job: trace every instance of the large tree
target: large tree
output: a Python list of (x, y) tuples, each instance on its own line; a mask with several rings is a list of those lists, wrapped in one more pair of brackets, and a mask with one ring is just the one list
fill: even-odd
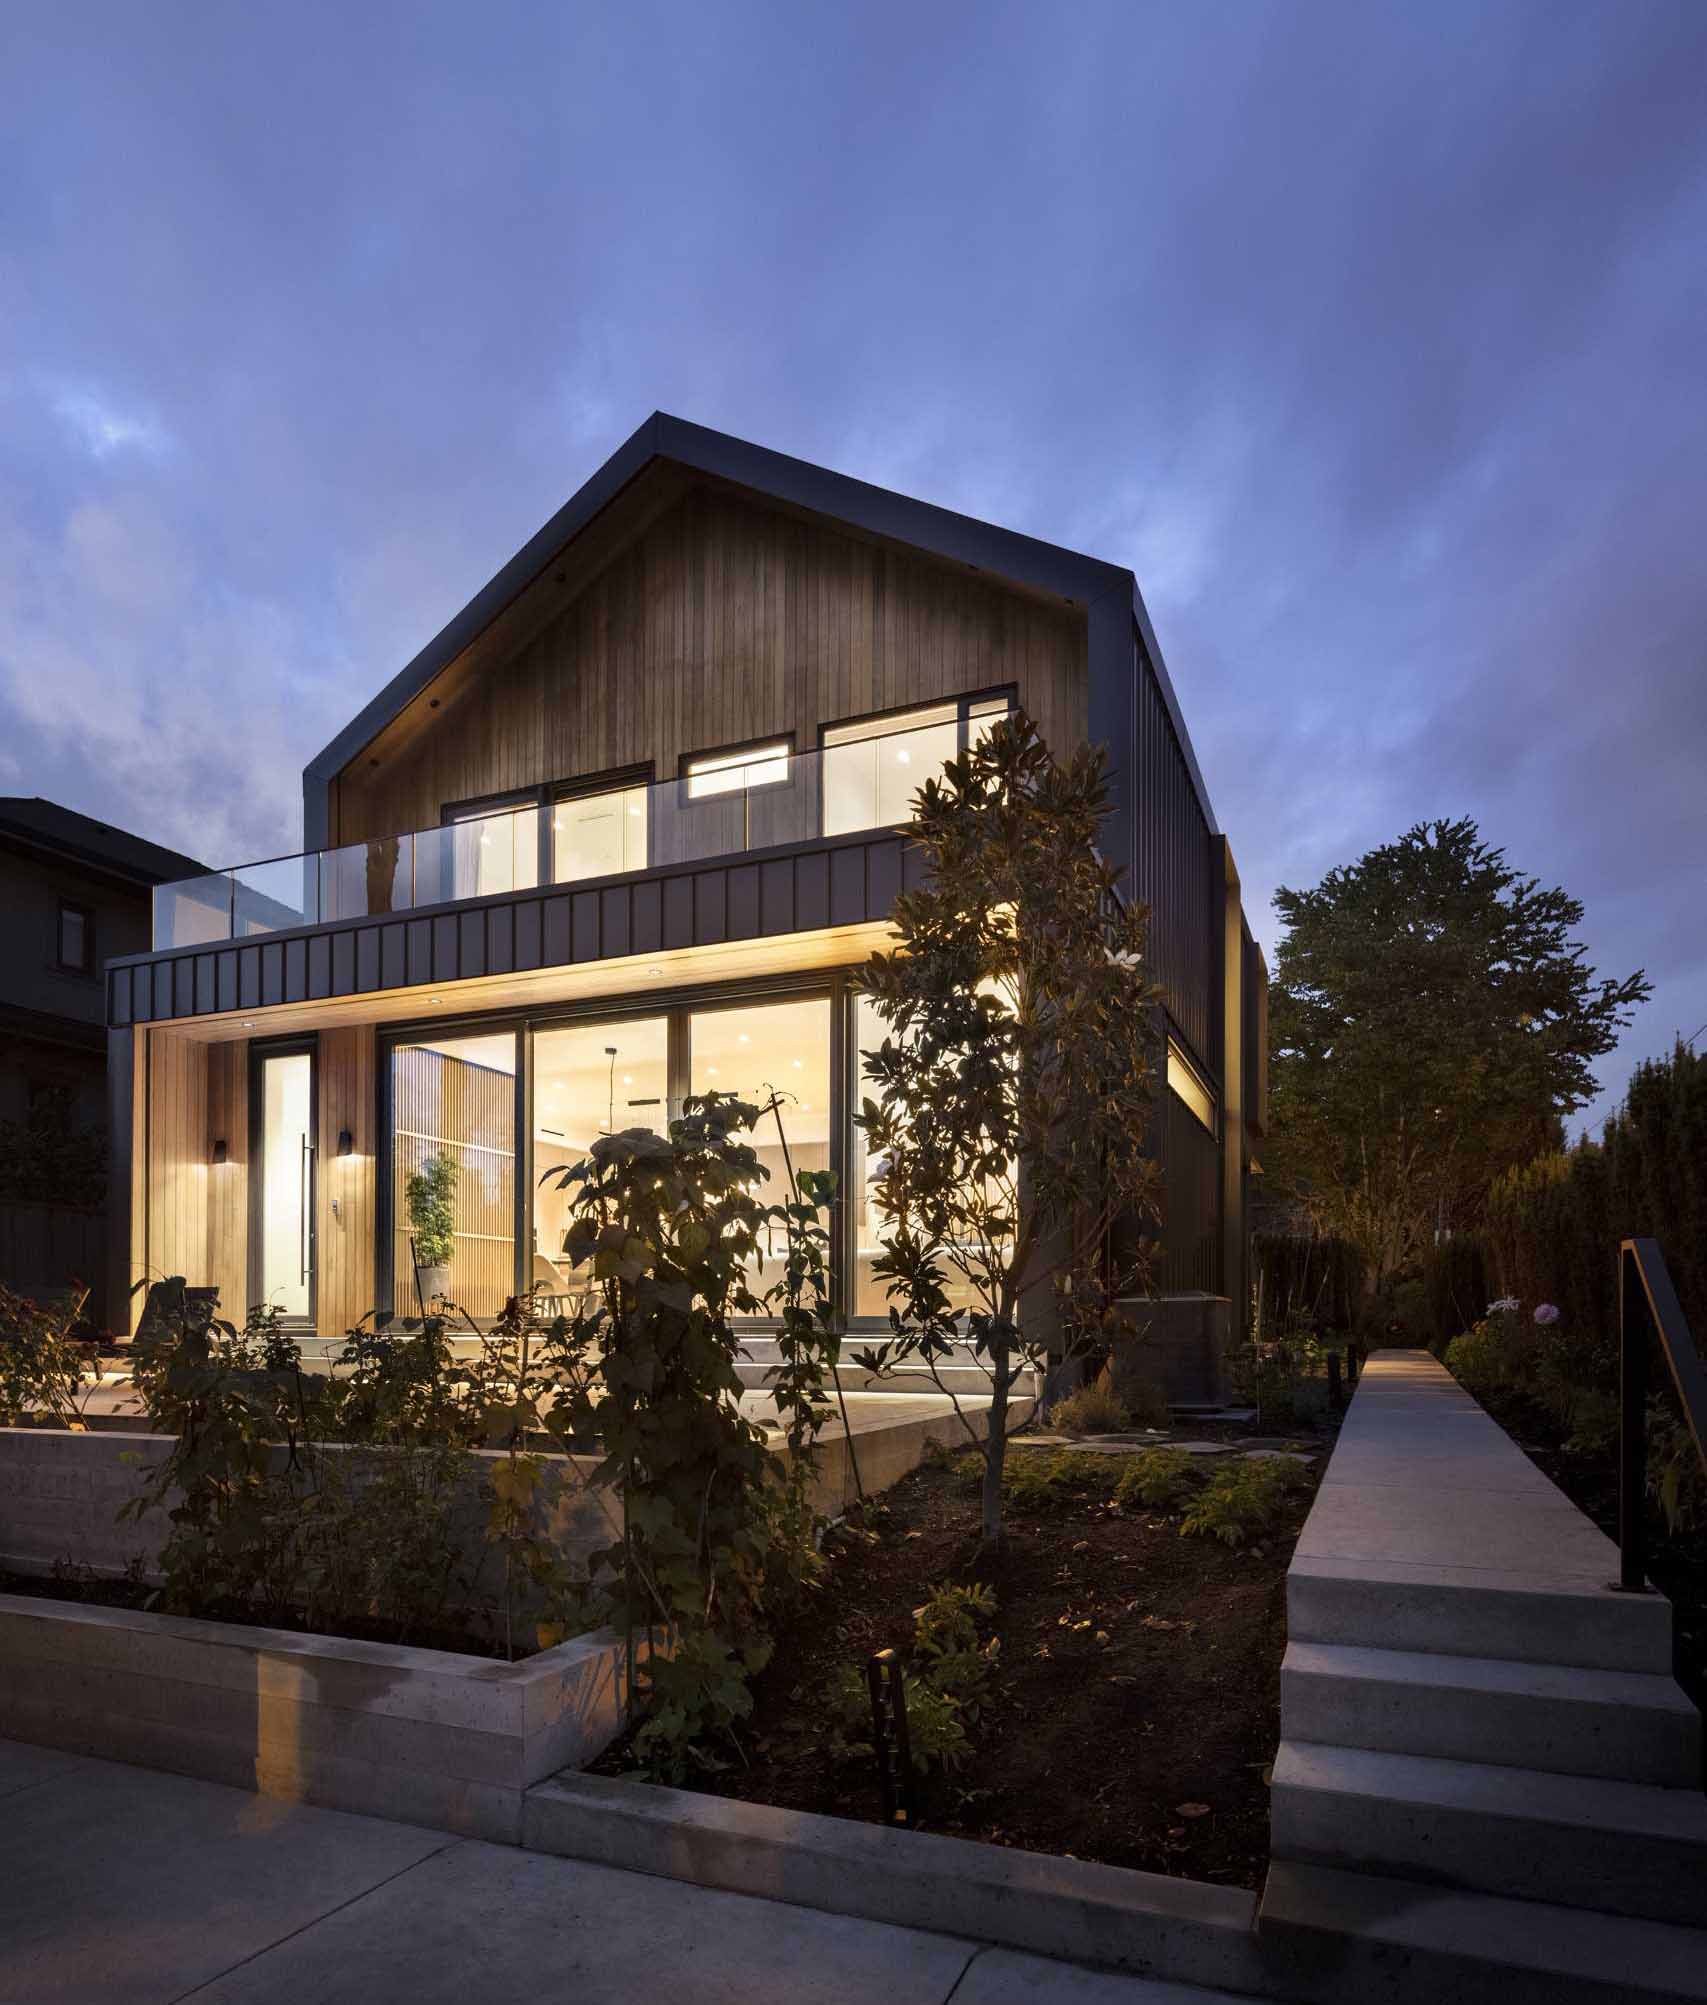
[(1272, 975), (1270, 1028), (1273, 1137), (1266, 1164), (1277, 1186), (1326, 1230), (1342, 1234), (1364, 1250), (1373, 1287), (1421, 1253), (1438, 1229), (1473, 1224), (1492, 1178), (1559, 1139), (1562, 1121), (1597, 1091), (1591, 1063), (1611, 1049), (1649, 985), (1640, 972), (1624, 980), (1599, 979), (1572, 935), (1584, 915), (1579, 901), (1516, 871), (1467, 819), (1421, 823), (1306, 890), (1278, 889), (1274, 904), (1286, 926)]
[(896, 901), (897, 952), (875, 956), (863, 978), (888, 1034), (862, 1059), (877, 1090), (858, 1116), (873, 1158), (883, 1250), (873, 1269), (890, 1294), (891, 1338), (855, 1357), (874, 1370), (909, 1366), (942, 1385), (937, 1366), (964, 1340), (988, 1374), (991, 1403), (983, 1439), (982, 1544), (991, 1553), (1002, 1543), (1001, 1491), (1012, 1389), (1021, 1372), (1041, 1365), (1050, 1338), (1070, 1349), (1104, 1328), (1116, 1299), (1147, 1290), (1150, 1248), (1142, 1235), (1129, 1235), (1120, 1256), (1113, 1235), (1117, 1223), (1155, 1219), (1159, 1178), (1149, 1151), (1157, 992), (1144, 975), (1145, 908), (1125, 902), (1097, 845), (1108, 809), (1106, 756), (1083, 746), (1058, 764), (1024, 713), (1016, 713), (955, 759), (915, 797), (912, 837), (929, 864), (923, 882)]

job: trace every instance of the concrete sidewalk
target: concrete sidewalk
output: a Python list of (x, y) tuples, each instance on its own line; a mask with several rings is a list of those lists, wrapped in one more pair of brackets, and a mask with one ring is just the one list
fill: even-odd
[(722, 2005), (1063, 2005), (1237, 2005), (1223, 1993), (1098, 1973), (957, 1939), (522, 1851), (344, 1813), (291, 1805), (219, 1785), (0, 1740), (0, 2005), (340, 2005), (462, 2005), (481, 1997), (536, 1997), (602, 2005), (648, 1997)]

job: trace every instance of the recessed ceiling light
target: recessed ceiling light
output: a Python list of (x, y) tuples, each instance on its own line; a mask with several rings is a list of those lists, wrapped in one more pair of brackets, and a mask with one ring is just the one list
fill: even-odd
[(798, 1058), (792, 1061), (793, 1069), (803, 1069), (803, 1062)]
[(633, 1083), (632, 1075), (625, 1075), (623, 1077), (622, 1082), (626, 1085)]
[(718, 1076), (719, 1072), (719, 1068), (715, 1065), (708, 1065), (707, 1070), (709, 1076)]
[(661, 967), (653, 967), (646, 970), (648, 978), (653, 979), (661, 979), (666, 971)]
[(243, 1020), (241, 1027), (246, 1028), (255, 1028), (255, 1020)]
[(743, 1032), (738, 1034), (738, 1042), (744, 1045), (750, 1043), (750, 1037), (748, 1033)]

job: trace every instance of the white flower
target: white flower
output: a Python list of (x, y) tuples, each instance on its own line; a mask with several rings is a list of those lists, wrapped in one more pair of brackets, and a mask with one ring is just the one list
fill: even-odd
[(1521, 1306), (1520, 1301), (1514, 1297), (1503, 1297), (1489, 1304), (1487, 1311), (1489, 1316), (1505, 1313), (1513, 1313), (1519, 1311)]
[(1549, 1303), (1542, 1303), (1537, 1305), (1533, 1313), (1533, 1320), (1537, 1325), (1547, 1326), (1560, 1321), (1560, 1311), (1556, 1306)]

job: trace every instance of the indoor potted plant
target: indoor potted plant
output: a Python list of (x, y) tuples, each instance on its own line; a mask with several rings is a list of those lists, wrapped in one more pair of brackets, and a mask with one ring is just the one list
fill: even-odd
[(448, 1291), (454, 1243), (454, 1197), (458, 1166), (453, 1157), (440, 1150), (405, 1179), (405, 1202), (417, 1273), (417, 1283), (423, 1310)]

